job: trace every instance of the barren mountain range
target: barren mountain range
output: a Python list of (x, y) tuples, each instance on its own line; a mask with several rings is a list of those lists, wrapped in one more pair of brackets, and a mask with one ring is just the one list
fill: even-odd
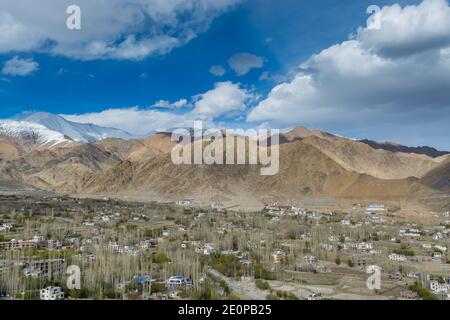
[[(242, 203), (296, 202), (306, 199), (348, 199), (356, 201), (379, 201), (414, 200), (435, 196), (448, 196), (450, 192), (450, 154), (430, 148), (410, 148), (393, 144), (385, 144), (365, 141), (358, 141), (300, 127), (283, 134), (280, 140), (280, 169), (278, 175), (261, 177), (259, 167), (254, 165), (176, 165), (171, 162), (170, 152), (175, 144), (168, 133), (159, 133), (143, 139), (124, 139), (113, 137), (91, 142), (78, 141), (66, 135), (46, 132), (46, 127), (40, 124), (32, 125), (32, 134), (10, 129), (15, 123), (8, 122), (3, 131), (0, 121), (0, 189), (31, 188), (75, 195), (122, 196), (137, 197), (143, 200), (171, 201), (183, 198), (194, 198), (205, 203), (211, 202)], [(19, 122), (21, 131), (26, 122)]]

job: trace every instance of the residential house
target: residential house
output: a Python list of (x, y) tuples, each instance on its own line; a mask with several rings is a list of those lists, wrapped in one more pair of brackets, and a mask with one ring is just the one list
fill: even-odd
[(183, 276), (173, 276), (169, 278), (166, 283), (168, 288), (173, 289), (187, 286), (189, 283), (189, 281), (187, 277)]
[(365, 209), (366, 214), (383, 213), (386, 211), (385, 207), (384, 205), (376, 204), (371, 204), (367, 206), (366, 211)]
[(397, 262), (405, 262), (406, 260), (406, 256), (404, 255), (393, 253), (389, 255), (389, 260)]
[(320, 293), (311, 293), (308, 297), (307, 299), (311, 301), (320, 300), (322, 300), (322, 294)]
[(13, 227), (14, 226), (10, 223), (2, 223), (4, 224), (0, 225), (0, 232), (10, 231)]
[(409, 271), (407, 274), (408, 279), (409, 278), (418, 279), (421, 277), (421, 273), (419, 272), (413, 271)]
[(205, 255), (209, 255), (215, 251), (215, 247), (213, 243), (206, 243), (204, 244), (199, 246), (197, 243), (196, 247), (195, 252), (201, 254)]
[(211, 205), (211, 209), (213, 210), (222, 211), (225, 207), (226, 206), (222, 203), (212, 203)]
[(443, 239), (443, 236), (441, 232), (438, 232), (433, 235), (433, 240), (438, 241)]
[(47, 287), (47, 288), (40, 290), (40, 299), (43, 300), (60, 300), (64, 299), (64, 293), (61, 288), (62, 287)]
[(303, 260), (305, 263), (314, 264), (319, 260), (314, 256), (308, 255), (310, 256), (305, 256), (304, 255)]
[(369, 251), (373, 249), (373, 244), (371, 243), (366, 242), (362, 242), (357, 244), (357, 250), (362, 251)]
[(62, 276), (65, 272), (64, 268), (65, 264), (65, 259), (44, 259), (42, 260), (33, 260), (30, 262), (25, 262), (25, 268), (29, 268), (30, 272), (30, 275), (37, 274), (41, 275), (50, 279), (56, 278)]
[(7, 242), (0, 242), (0, 250), (12, 250), (19, 249), (32, 248), (36, 248), (38, 247), (38, 243), (37, 239), (27, 240), (20, 240), (12, 239), (11, 241)]
[(193, 200), (195, 199), (183, 199), (185, 200), (180, 200), (176, 202), (177, 205), (182, 206), (193, 206), (195, 201)]
[(400, 297), (405, 300), (421, 300), (421, 299), (418, 293), (410, 290), (405, 290), (400, 293)]
[(442, 283), (436, 280), (433, 280), (429, 281), (429, 287), (431, 291), (435, 294), (447, 294), (450, 289), (450, 285), (444, 282), (445, 283)]

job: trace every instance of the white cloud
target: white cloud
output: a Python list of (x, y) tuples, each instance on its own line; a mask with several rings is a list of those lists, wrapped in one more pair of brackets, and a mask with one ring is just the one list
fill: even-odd
[(177, 101), (172, 103), (170, 101), (164, 100), (160, 100), (153, 105), (153, 106), (165, 108), (180, 108), (185, 106), (189, 104), (188, 103), (187, 99), (181, 99)]
[(256, 69), (261, 68), (264, 64), (264, 59), (261, 57), (247, 53), (237, 53), (232, 56), (228, 61), (229, 66), (233, 69), (238, 76), (246, 75), (251, 69)]
[(31, 74), (39, 69), (39, 63), (38, 63), (32, 59), (22, 59), (17, 56), (7, 61), (4, 65), (2, 71), (3, 74), (9, 76), (26, 76)]
[(420, 143), (426, 134), (431, 139), (436, 138), (439, 145), (449, 147), (448, 142), (443, 142), (450, 133), (449, 127), (441, 124), (450, 121), (450, 41), (444, 39), (450, 39), (450, 8), (446, 0), (425, 0), (419, 5), (402, 8), (397, 5), (385, 7), (379, 12), (381, 29), (360, 28), (356, 36), (345, 42), (332, 46), (313, 56), (300, 66), (300, 70), (291, 81), (282, 83), (274, 87), (266, 99), (260, 102), (248, 115), (248, 121), (268, 122), (273, 126), (287, 126), (301, 124), (345, 133), (350, 131), (357, 135), (367, 135), (371, 137), (397, 139), (406, 143)]
[(61, 115), (65, 118), (72, 121), (84, 123), (92, 123), (103, 126), (118, 128), (137, 135), (146, 135), (154, 131), (163, 131), (175, 127), (181, 127), (192, 126), (192, 123), (185, 117), (169, 112), (165, 112), (153, 110), (141, 109), (137, 107), (132, 107), (130, 108), (123, 108), (107, 109), (100, 112), (82, 114), (80, 115)]
[(226, 71), (221, 65), (213, 65), (215, 66), (211, 66), (210, 70), (208, 71), (212, 74), (216, 76), (221, 76), (225, 75)]
[(196, 103), (195, 101), (193, 114), (198, 115), (199, 118), (204, 119), (213, 119), (216, 117), (224, 115), (231, 115), (246, 110), (246, 104), (254, 97), (251, 93), (240, 87), (240, 85), (229, 81), (225, 82), (216, 83), (214, 89), (208, 91), (195, 97)]
[[(136, 135), (145, 135), (155, 131), (162, 131), (175, 128), (184, 127), (192, 127), (195, 120), (203, 120), (205, 128), (213, 126), (215, 119), (221, 116), (227, 116), (246, 112), (247, 108), (246, 103), (253, 101), (254, 95), (239, 85), (231, 82), (221, 82), (216, 84), (214, 88), (206, 92), (193, 97), (194, 108), (190, 111), (182, 113), (174, 111), (163, 111), (151, 109), (142, 109), (138, 107), (109, 109), (98, 112), (89, 113), (78, 115), (61, 115), (65, 118), (72, 121), (84, 123), (93, 123), (102, 126), (112, 127), (124, 130)], [(190, 102), (185, 99), (181, 99), (173, 103), (163, 100), (158, 101), (154, 106), (173, 108), (180, 108), (186, 105), (190, 105)]]
[(181, 99), (177, 101), (172, 104), (175, 108), (180, 108), (188, 104), (188, 101), (185, 99)]
[(213, 19), (243, 0), (220, 0), (216, 1), (204, 0), (112, 0), (105, 1), (77, 0), (77, 5), (81, 8), (82, 30), (67, 30), (66, 25), (66, 8), (74, 2), (70, 0), (42, 0), (38, 1), (30, 0), (17, 1), (13, 0), (1, 0), (0, 8), (0, 53), (13, 52), (23, 52), (36, 50), (83, 60), (106, 59), (141, 59), (153, 54), (162, 54), (193, 39), (200, 33), (206, 30)]
[(398, 4), (384, 7), (375, 17), (379, 22), (379, 27), (373, 24), (365, 28), (359, 28), (357, 38), (365, 49), (386, 57), (393, 57), (413, 54), (438, 48), (450, 45), (450, 18), (449, 20), (450, 11), (446, 0), (427, 0), (418, 5), (413, 5), (402, 7)]

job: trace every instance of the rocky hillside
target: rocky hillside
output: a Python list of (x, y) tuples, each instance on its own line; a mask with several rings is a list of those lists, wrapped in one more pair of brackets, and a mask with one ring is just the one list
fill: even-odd
[(0, 156), (0, 179), (53, 192), (88, 195), (107, 195), (134, 196), (150, 200), (173, 200), (191, 197), (203, 202), (219, 201), (237, 203), (267, 203), (275, 201), (298, 201), (309, 198), (322, 198), (368, 200), (411, 200), (436, 194), (448, 194), (448, 156), (434, 158), (422, 154), (395, 152), (373, 148), (368, 144), (318, 131), (313, 131), (300, 127), (284, 134), (280, 141), (280, 170), (276, 176), (261, 176), (259, 165), (176, 165), (171, 162), (170, 152), (175, 144), (168, 133), (160, 133), (144, 139), (126, 140), (114, 138), (83, 144), (73, 142), (59, 147), (26, 149), (13, 138), (0, 138), (1, 151)]

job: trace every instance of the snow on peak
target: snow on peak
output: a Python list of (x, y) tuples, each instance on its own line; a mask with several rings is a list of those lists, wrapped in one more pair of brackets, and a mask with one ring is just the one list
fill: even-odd
[(72, 142), (68, 138), (61, 133), (51, 130), (40, 124), (22, 121), (8, 120), (0, 120), (0, 136), (4, 136), (24, 140), (28, 142), (31, 142), (39, 147), (44, 147), (49, 148), (54, 147), (63, 143)]
[(92, 142), (108, 138), (121, 138), (127, 140), (132, 138), (132, 135), (124, 131), (114, 128), (102, 127), (97, 125), (85, 123), (78, 123), (67, 120), (61, 116), (45, 112), (37, 112), (23, 115), (19, 120), (41, 124), (51, 130), (59, 132), (67, 136), (76, 141), (85, 143)]

